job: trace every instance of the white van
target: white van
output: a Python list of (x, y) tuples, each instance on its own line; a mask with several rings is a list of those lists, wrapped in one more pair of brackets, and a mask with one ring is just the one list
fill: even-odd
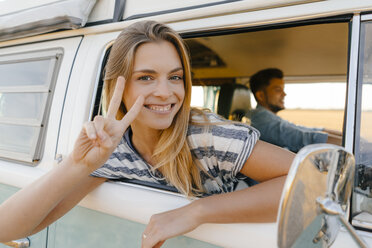
[[(258, 1), (220, 0), (179, 1), (121, 0), (43, 0), (31, 1), (0, 0), (0, 202), (56, 166), (71, 150), (83, 123), (101, 112), (102, 72), (112, 45), (121, 30), (136, 21), (150, 19), (168, 24), (184, 38), (190, 50), (194, 81), (192, 104), (208, 108), (227, 118), (246, 121), (243, 117), (253, 104), (247, 85), (250, 76), (258, 70), (270, 67), (278, 67), (284, 71), (287, 88), (293, 87), (295, 94), (306, 93), (291, 101), (291, 109), (283, 111), (283, 116), (299, 124), (329, 127), (343, 132), (343, 148), (355, 156), (356, 165), (355, 180), (348, 210), (348, 219), (368, 246), (372, 246), (372, 102), (369, 98), (372, 91), (372, 0), (262, 0)], [(0, 246), (45, 248), (80, 247), (140, 247), (141, 235), (151, 215), (188, 204), (189, 200), (173, 190), (135, 181), (109, 181), (90, 193), (73, 210), (38, 234)], [(278, 223), (248, 223), (244, 224), (206, 224), (185, 235), (168, 240), (162, 247), (278, 247)], [(342, 228), (332, 247), (358, 247), (346, 228)], [(322, 247), (322, 242), (311, 242), (297, 247)], [(240, 93), (234, 93), (235, 88), (242, 89)]]

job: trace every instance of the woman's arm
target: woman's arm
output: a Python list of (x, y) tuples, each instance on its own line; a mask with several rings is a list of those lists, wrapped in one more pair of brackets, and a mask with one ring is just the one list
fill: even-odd
[(288, 151), (288, 150), (272, 144), (259, 140), (256, 144), (251, 154), (244, 165), (240, 172), (249, 177), (257, 181), (261, 182), (278, 177), (287, 175), (290, 167), (295, 156), (295, 153)]
[(94, 178), (89, 176), (90, 171), (84, 166), (77, 165), (71, 162), (71, 158), (67, 158), (57, 167), (29, 186), (22, 189), (7, 200), (0, 206), (0, 242), (6, 242), (12, 240), (21, 238), (37, 232), (43, 229), (48, 225), (66, 213), (73, 207), (87, 194), (99, 185), (104, 182), (104, 179), (98, 178)]
[(32, 234), (36, 233), (42, 230), (64, 215), (83, 199), (85, 196), (99, 186), (108, 179), (104, 178), (101, 178), (89, 176), (81, 180), (81, 182), (77, 184), (75, 188), (71, 190), (71, 192), (58, 204), (56, 206), (31, 233)]
[(19, 191), (0, 205), (0, 242), (4, 242), (26, 236), (42, 229), (46, 226), (54, 221), (65, 213), (81, 200), (85, 195), (102, 183), (106, 179), (101, 179), (93, 178), (89, 176), (93, 171), (105, 163), (118, 144), (123, 134), (132, 121), (136, 118), (143, 105), (143, 98), (141, 95), (122, 120), (116, 120), (116, 114), (122, 100), (122, 94), (124, 90), (125, 82), (124, 78), (119, 77), (117, 81), (114, 93), (108, 110), (107, 117), (97, 116), (93, 122), (89, 122), (85, 124), (76, 141), (72, 152), (62, 163), (45, 175), (30, 185)]
[(165, 240), (191, 231), (200, 225), (206, 223), (231, 223), (254, 222), (275, 222), (282, 190), (288, 171), (294, 157), (294, 153), (262, 141), (258, 141), (248, 159), (240, 172), (256, 180), (261, 181), (261, 183), (249, 188), (225, 194), (215, 195), (197, 200), (183, 207), (163, 213), (152, 216), (149, 223), (144, 232), (142, 243), (142, 248), (153, 247), (159, 247)]

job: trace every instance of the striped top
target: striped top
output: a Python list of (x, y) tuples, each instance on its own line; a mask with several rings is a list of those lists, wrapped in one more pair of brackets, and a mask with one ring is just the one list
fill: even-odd
[[(247, 125), (228, 121), (217, 115), (212, 113), (205, 113), (211, 125), (200, 125), (190, 124), (188, 128), (187, 139), (192, 155), (206, 171), (199, 170), (206, 195), (233, 191), (234, 187), (238, 180), (236, 176), (250, 155), (259, 137), (259, 132), (255, 129)], [(153, 170), (149, 164), (140, 156), (131, 143), (130, 134), (130, 129), (128, 129), (116, 149), (105, 164), (90, 175), (112, 179), (127, 178), (162, 184), (171, 186), (158, 170)], [(192, 118), (194, 122), (203, 122), (203, 117), (194, 115)]]

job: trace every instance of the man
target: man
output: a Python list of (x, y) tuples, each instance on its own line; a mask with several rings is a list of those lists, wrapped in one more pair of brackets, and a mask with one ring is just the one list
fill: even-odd
[(260, 139), (265, 141), (288, 149), (294, 152), (298, 152), (303, 147), (309, 144), (320, 143), (329, 143), (341, 145), (342, 135), (340, 132), (321, 128), (310, 128), (293, 124), (276, 115), (279, 111), (284, 109), (284, 99), (286, 95), (284, 88), (283, 72), (281, 70), (274, 68), (270, 68), (259, 71), (250, 78), (250, 87), (257, 102), (257, 107), (248, 113), (248, 116), (251, 120), (251, 125), (260, 131), (261, 135)]

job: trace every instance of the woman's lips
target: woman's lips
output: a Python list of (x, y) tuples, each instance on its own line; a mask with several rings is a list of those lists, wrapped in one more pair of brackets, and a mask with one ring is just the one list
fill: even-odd
[(163, 104), (159, 105), (155, 104), (145, 104), (144, 107), (152, 111), (162, 113), (166, 113), (170, 112), (172, 108), (173, 108), (175, 104)]

